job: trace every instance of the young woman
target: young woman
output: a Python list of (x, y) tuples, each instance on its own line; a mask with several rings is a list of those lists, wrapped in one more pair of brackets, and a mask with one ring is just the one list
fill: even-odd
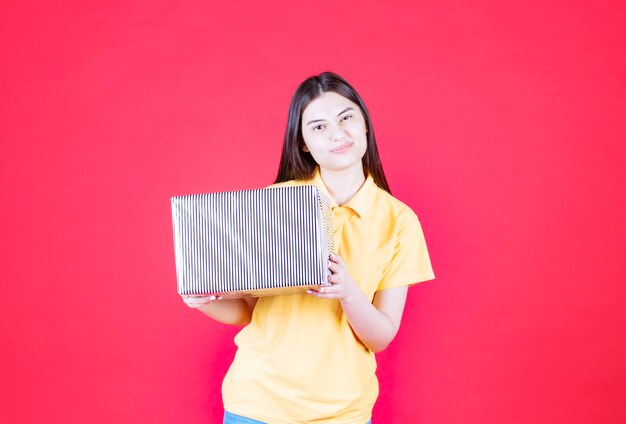
[(223, 383), (224, 423), (257, 423), (282, 424), (310, 423), (367, 424), (378, 395), (375, 353), (384, 350), (396, 335), (401, 322), (408, 286), (434, 277), (421, 227), (416, 214), (406, 205), (391, 195), (379, 157), (371, 121), (365, 104), (352, 86), (338, 75), (327, 72), (307, 79), (298, 87), (291, 101), (283, 149), (277, 179), (271, 187), (315, 184), (331, 198), (337, 255), (329, 257), (330, 285), (298, 295), (222, 300), (218, 294), (207, 296), (183, 296), (186, 304), (223, 323), (245, 326), (234, 339), (239, 349)]

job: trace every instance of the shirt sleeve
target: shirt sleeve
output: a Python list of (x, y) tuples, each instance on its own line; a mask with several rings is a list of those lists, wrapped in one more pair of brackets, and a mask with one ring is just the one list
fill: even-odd
[(420, 282), (430, 280), (435, 278), (431, 264), (423, 232), (417, 216), (412, 210), (398, 217), (396, 234), (394, 246), (394, 252), (390, 262), (383, 272), (382, 277), (377, 289), (380, 290), (404, 286), (410, 286)]

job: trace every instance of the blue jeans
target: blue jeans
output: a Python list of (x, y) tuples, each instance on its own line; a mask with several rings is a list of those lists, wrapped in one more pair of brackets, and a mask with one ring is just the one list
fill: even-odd
[[(255, 420), (247, 418), (225, 411), (224, 416), (223, 424), (267, 424), (260, 421)], [(371, 424), (371, 420), (366, 423), (367, 424)]]
[(260, 421), (248, 418), (225, 411), (224, 416), (223, 424), (267, 424)]

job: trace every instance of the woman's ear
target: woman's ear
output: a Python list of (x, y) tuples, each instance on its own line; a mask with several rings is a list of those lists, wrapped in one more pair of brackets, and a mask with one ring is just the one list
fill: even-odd
[(307, 146), (305, 145), (307, 144), (303, 144), (302, 147), (301, 147), (304, 152), (309, 152), (309, 150)]

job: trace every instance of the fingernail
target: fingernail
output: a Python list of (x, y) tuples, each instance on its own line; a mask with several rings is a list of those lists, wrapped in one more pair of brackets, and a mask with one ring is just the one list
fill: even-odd
[(217, 298), (213, 295), (211, 295), (210, 297), (209, 295), (209, 300), (214, 300)]
[(319, 291), (321, 293), (325, 292), (324, 291), (324, 289), (322, 286)]

